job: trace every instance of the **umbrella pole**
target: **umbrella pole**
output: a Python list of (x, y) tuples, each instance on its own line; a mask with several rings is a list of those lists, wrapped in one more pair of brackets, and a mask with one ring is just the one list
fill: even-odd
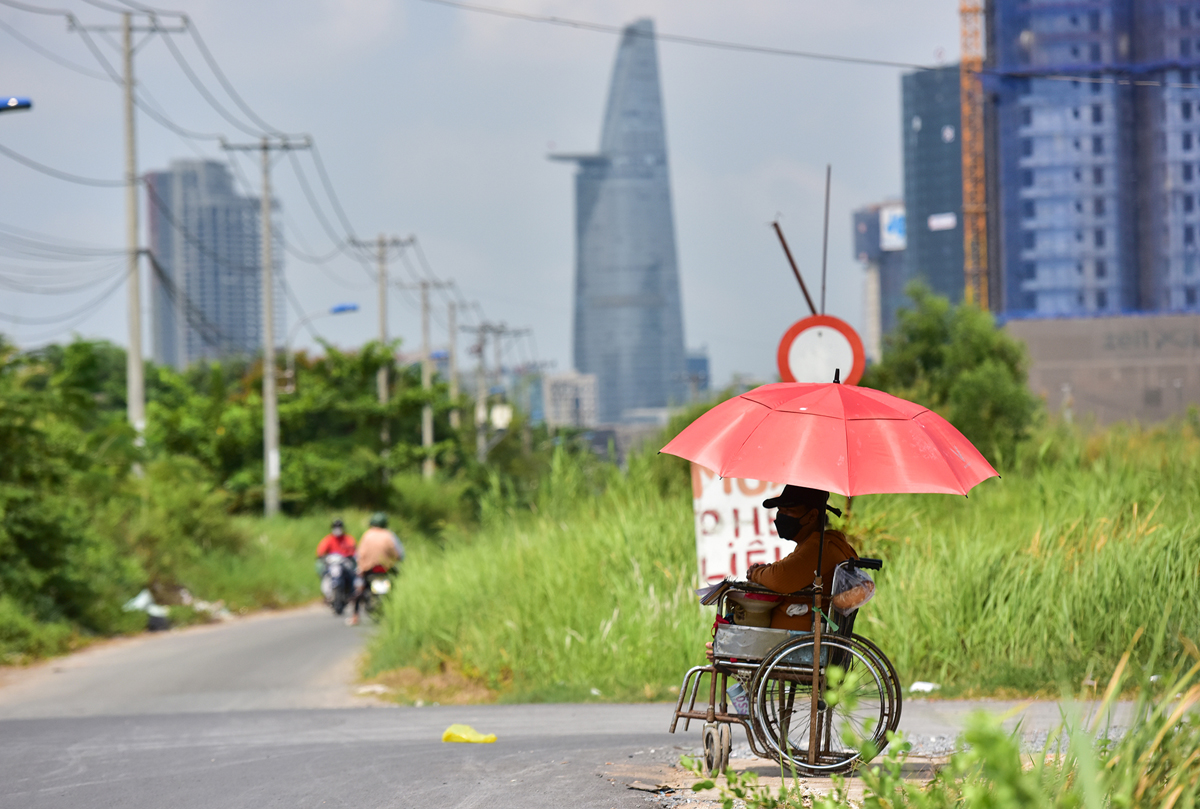
[(820, 679), (821, 640), (822, 578), (821, 574), (826, 521), (824, 508), (821, 508), (821, 522), (818, 552), (818, 564), (813, 583), (814, 595), (813, 599), (814, 607), (812, 618), (814, 631), (812, 673), (812, 684), (809, 731), (808, 763), (814, 766), (817, 762), (818, 728), (817, 717), (819, 713), (820, 691), (821, 686)]

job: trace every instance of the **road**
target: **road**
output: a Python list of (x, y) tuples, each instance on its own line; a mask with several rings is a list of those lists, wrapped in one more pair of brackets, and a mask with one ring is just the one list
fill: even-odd
[[(369, 629), (346, 627), (322, 609), (311, 608), (243, 619), (226, 624), (113, 642), (29, 669), (0, 671), (0, 807), (171, 807), (410, 807), (647, 807), (647, 794), (626, 789), (627, 781), (650, 778), (699, 742), (698, 731), (673, 736), (666, 733), (671, 707), (664, 705), (437, 706), (404, 708), (380, 704), (354, 695), (356, 660)], [(952, 738), (974, 704), (945, 701), (906, 703), (902, 728), (922, 740)], [(495, 745), (442, 744), (443, 729), (458, 721), (499, 737)], [(1053, 704), (1035, 704), (1022, 711), (1027, 732), (1054, 725), (1059, 713)], [(992, 709), (1003, 712), (1014, 703), (993, 703)]]

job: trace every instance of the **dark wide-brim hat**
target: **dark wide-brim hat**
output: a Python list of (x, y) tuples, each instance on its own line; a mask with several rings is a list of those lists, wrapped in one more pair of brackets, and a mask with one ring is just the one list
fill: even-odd
[(794, 507), (821, 508), (827, 504), (829, 492), (821, 490), (788, 484), (784, 488), (780, 495), (764, 500), (762, 504), (764, 508)]

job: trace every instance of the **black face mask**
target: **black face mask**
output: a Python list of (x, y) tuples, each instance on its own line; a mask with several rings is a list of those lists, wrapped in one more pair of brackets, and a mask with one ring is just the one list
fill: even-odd
[(783, 514), (778, 514), (774, 521), (774, 525), (780, 538), (789, 540), (795, 537), (800, 530), (802, 525), (801, 520), (795, 517)]

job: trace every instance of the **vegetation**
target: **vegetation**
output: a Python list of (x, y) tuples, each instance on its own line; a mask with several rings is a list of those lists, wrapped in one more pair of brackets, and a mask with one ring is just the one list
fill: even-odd
[(869, 368), (861, 383), (928, 406), (950, 421), (994, 463), (1003, 463), (1026, 437), (1038, 408), (1038, 401), (1026, 388), (1027, 362), (1023, 345), (996, 328), (993, 316), (972, 306), (954, 306), (918, 281), (905, 289), (914, 306), (899, 311), (899, 325), (888, 337), (882, 362)]
[[(941, 495), (885, 495), (856, 498), (842, 528), (856, 538), (861, 553), (885, 559), (875, 599), (863, 609), (855, 630), (882, 643), (906, 684), (917, 679), (944, 683), (943, 693), (1057, 693), (1060, 685), (1108, 678), (1137, 627), (1162, 614), (1166, 606), (1200, 603), (1200, 526), (1194, 505), (1200, 501), (1200, 425), (1182, 424), (1150, 431), (1122, 427), (1090, 439), (1065, 426), (1046, 427), (1014, 459), (1010, 475), (982, 484), (967, 499)], [(416, 665), (429, 673), (449, 667), (481, 682), (502, 699), (659, 699), (667, 695), (687, 668), (700, 662), (713, 618), (694, 598), (695, 558), (690, 496), (685, 474), (674, 461), (649, 453), (632, 458), (624, 475), (565, 455), (556, 457), (531, 509), (493, 493), (486, 501), (479, 532), (455, 536), (443, 549), (424, 545), (409, 559), (390, 614), (371, 648), (369, 672)], [(1164, 651), (1178, 656), (1185, 637), (1200, 637), (1200, 617), (1190, 608), (1174, 612)]]
[[(724, 783), (702, 778), (693, 787), (696, 791), (718, 787), (724, 807), (733, 807), (735, 798), (749, 809), (836, 809), (860, 805), (866, 809), (937, 809), (972, 806), (994, 809), (1100, 809), (1107, 807), (1143, 807), (1153, 809), (1196, 806), (1200, 795), (1200, 718), (1194, 708), (1200, 701), (1200, 651), (1192, 644), (1188, 656), (1157, 682), (1130, 665), (1130, 653), (1125, 653), (1109, 681), (1095, 716), (1104, 717), (1118, 695), (1132, 689), (1139, 694), (1129, 727), (1099, 727), (1071, 709), (1040, 751), (1023, 750), (1019, 737), (1002, 729), (999, 718), (982, 712), (973, 715), (950, 762), (925, 784), (905, 779), (902, 767), (909, 746), (898, 734), (891, 737), (886, 756), (857, 771), (865, 788), (861, 802), (850, 803), (845, 779), (835, 775), (833, 792), (814, 798), (795, 778), (774, 792), (759, 783), (754, 774), (724, 773)], [(1153, 666), (1168, 663), (1158, 656), (1168, 625), (1160, 622), (1159, 636), (1146, 654)], [(857, 737), (852, 728), (845, 728), (846, 739), (870, 759), (875, 753), (874, 745)], [(686, 762), (699, 774), (699, 762)]]
[[(182, 375), (168, 368), (147, 365), (148, 427), (142, 446), (125, 418), (125, 352), (107, 343), (83, 341), (23, 353), (0, 339), (0, 664), (61, 652), (90, 637), (138, 630), (146, 616), (122, 612), (123, 603), (146, 586), (160, 604), (177, 605), (181, 590), (240, 609), (296, 603), (317, 597), (310, 554), (333, 509), (392, 510), (401, 531), (439, 535), (443, 528), (474, 520), (478, 492), (487, 490), (490, 473), (511, 498), (527, 498), (526, 480), (536, 480), (544, 455), (521, 453), (519, 438), (507, 437), (492, 452), (489, 471), (476, 464), (466, 436), (449, 430), (450, 401), (444, 384), (423, 392), (416, 371), (390, 366), (392, 388), (387, 406), (378, 404), (375, 376), (392, 354), (375, 343), (354, 354), (328, 348), (322, 359), (297, 358), (297, 392), (282, 400), (284, 507), (295, 517), (314, 514), (311, 520), (261, 522), (242, 516), (262, 509), (261, 367), (245, 362), (199, 365)], [(432, 401), (442, 442), (433, 448), (445, 477), (433, 485), (415, 474), (425, 455), (418, 445), (420, 409)], [(383, 453), (379, 435), (385, 430), (398, 439)]]

